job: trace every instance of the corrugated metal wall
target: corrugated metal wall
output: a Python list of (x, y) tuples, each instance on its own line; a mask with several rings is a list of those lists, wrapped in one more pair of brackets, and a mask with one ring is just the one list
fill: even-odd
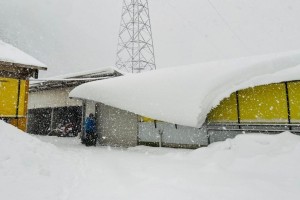
[(287, 83), (282, 83), (259, 86), (242, 90), (232, 94), (229, 98), (224, 99), (220, 104), (220, 105), (213, 109), (208, 116), (208, 123), (222, 122), (251, 123), (292, 123), (300, 121), (300, 82), (289, 82)]
[(28, 80), (15, 79), (9, 78), (0, 78), (0, 118), (3, 118), (10, 123), (15, 126), (24, 131), (26, 131), (26, 117), (27, 113), (28, 95), (28, 90), (29, 84)]

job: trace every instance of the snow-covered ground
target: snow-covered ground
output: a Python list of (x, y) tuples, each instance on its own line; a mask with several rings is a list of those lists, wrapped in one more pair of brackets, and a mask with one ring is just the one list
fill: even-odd
[(114, 199), (118, 200), (151, 199), (169, 199), (236, 200), (246, 199), (253, 200), (280, 200), (284, 199), (295, 200), (300, 198), (300, 137), (287, 132), (277, 135), (264, 135), (254, 134), (240, 135), (234, 139), (210, 145), (209, 147), (196, 150), (186, 150), (162, 148), (154, 148), (141, 146), (127, 149), (104, 147), (84, 147), (77, 138), (66, 138), (33, 136), (23, 133), (17, 129), (0, 121), (0, 199), (11, 200), (21, 199), (26, 200), (67, 200)]

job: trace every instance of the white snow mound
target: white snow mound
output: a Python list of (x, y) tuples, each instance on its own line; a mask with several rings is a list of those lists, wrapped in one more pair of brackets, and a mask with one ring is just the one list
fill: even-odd
[(232, 93), (238, 90), (259, 85), (300, 79), (300, 51), (286, 53), (243, 58), (232, 60), (212, 62), (164, 69), (148, 72), (87, 83), (77, 87), (70, 93), (70, 97), (92, 100), (135, 113), (144, 116), (167, 122), (194, 127), (201, 127), (211, 109), (219, 104), (221, 100), (227, 97)]
[(15, 127), (0, 120), (0, 178), (0, 193), (1, 199), (25, 199), (45, 199), (57, 199), (57, 193), (63, 193), (59, 190), (64, 185), (59, 185), (67, 179), (71, 179), (72, 177), (68, 175), (68, 172), (64, 172), (63, 169), (68, 169), (60, 151), (52, 144), (45, 143), (21, 131)]
[(40, 67), (46, 67), (46, 65), (37, 60), (31, 56), (18, 49), (15, 47), (0, 40), (0, 61), (15, 63), (19, 64), (30, 65)]
[[(115, 199), (132, 200), (171, 199), (175, 200), (184, 199), (230, 200), (234, 199), (253, 200), (280, 200), (284, 199), (299, 200), (300, 188), (300, 137), (287, 132), (278, 135), (244, 134), (223, 142), (215, 143), (206, 148), (201, 148), (197, 150), (186, 150), (166, 148), (156, 148), (140, 146), (128, 149), (109, 148), (103, 147), (87, 148), (78, 142), (78, 146), (73, 144), (73, 138), (39, 137), (43, 142), (19, 130), (12, 126), (0, 121), (0, 199), (27, 200), (50, 200), (57, 199), (66, 200), (101, 199), (106, 200)], [(50, 141), (57, 146), (49, 145)]]

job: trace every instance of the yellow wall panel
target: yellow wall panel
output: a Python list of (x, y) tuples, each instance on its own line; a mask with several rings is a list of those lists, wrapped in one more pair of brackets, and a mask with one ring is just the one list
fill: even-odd
[(26, 132), (27, 128), (27, 118), (23, 117), (21, 118), (19, 118), (18, 121), (18, 126), (17, 127), (25, 132)]
[(14, 126), (25, 132), (26, 131), (27, 119), (28, 118), (22, 117), (20, 118), (10, 118), (12, 119), (8, 120), (8, 124), (9, 123)]
[(238, 122), (237, 109), (236, 95), (234, 92), (230, 97), (225, 99), (221, 101), (219, 105), (210, 112), (208, 116), (208, 121), (211, 122)]
[(150, 118), (141, 116), (140, 119), (141, 117), (141, 122), (154, 122), (155, 120)]
[(288, 85), (289, 96), (290, 108), (291, 122), (294, 123), (299, 123), (300, 121), (300, 82), (289, 82)]
[(26, 80), (21, 80), (20, 88), (19, 105), (18, 116), (26, 116), (27, 112), (28, 98), (28, 85)]
[(247, 89), (239, 91), (240, 112), (240, 116), (241, 122), (267, 122), (288, 123), (288, 117), (287, 106), (285, 84), (281, 83), (279, 84), (274, 84), (259, 86), (252, 88)]
[(5, 116), (9, 117), (16, 116), (16, 111), (18, 95), (18, 80), (14, 79), (4, 78), (0, 78), (0, 116), (5, 117)]
[(28, 81), (26, 80), (20, 80), (20, 90), (18, 93), (19, 85), (19, 80), (15, 79), (5, 78), (0, 78), (0, 117), (22, 117), (26, 116), (27, 112), (28, 94)]

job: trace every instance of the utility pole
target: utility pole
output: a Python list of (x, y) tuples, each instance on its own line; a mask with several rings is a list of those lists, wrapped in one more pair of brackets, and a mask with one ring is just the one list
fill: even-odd
[(156, 68), (154, 50), (152, 33), (150, 19), (149, 11), (148, 0), (123, 0), (122, 14), (119, 34), (117, 56), (116, 67), (121, 70), (130, 73), (139, 73), (143, 71), (148, 71), (157, 69)]

